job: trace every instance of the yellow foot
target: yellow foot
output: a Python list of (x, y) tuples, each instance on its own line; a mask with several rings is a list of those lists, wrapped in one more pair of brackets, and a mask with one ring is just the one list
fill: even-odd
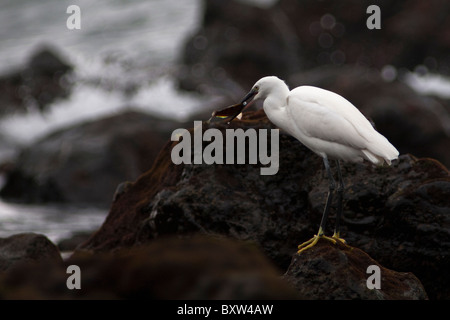
[(342, 238), (340, 238), (340, 234), (335, 232), (332, 237), (334, 240), (339, 241), (343, 244), (346, 244), (346, 241)]
[(299, 249), (297, 253), (299, 254), (304, 251), (316, 245), (320, 238), (321, 239), (325, 239), (330, 241), (334, 244), (336, 244), (336, 241), (340, 241), (344, 243), (346, 241), (340, 238), (329, 237), (322, 234), (318, 234), (320, 235), (314, 235), (314, 237), (298, 246), (298, 250)]

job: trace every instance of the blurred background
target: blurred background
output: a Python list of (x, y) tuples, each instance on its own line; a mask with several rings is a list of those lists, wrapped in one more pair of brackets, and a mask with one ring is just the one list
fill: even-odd
[[(304, 84), (316, 85), (339, 93), (355, 104), (401, 152), (436, 159), (448, 167), (450, 163), (450, 18), (450, 2), (443, 0), (376, 1), (381, 10), (381, 29), (369, 30), (366, 25), (370, 1), (256, 0), (223, 1), (219, 0), (101, 0), (93, 2), (86, 0), (1, 0), (0, 8), (0, 237), (27, 231), (43, 233), (56, 243), (71, 237), (87, 235), (99, 227), (105, 218), (117, 187), (122, 181), (133, 181), (152, 166), (152, 162), (175, 128), (192, 126), (193, 120), (207, 120), (212, 111), (238, 101), (261, 76), (277, 75), (293, 87)], [(68, 30), (66, 23), (71, 14), (65, 12), (73, 3), (81, 8), (81, 30)]]

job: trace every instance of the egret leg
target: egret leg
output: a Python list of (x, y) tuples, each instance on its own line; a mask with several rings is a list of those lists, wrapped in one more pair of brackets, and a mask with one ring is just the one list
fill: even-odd
[(344, 185), (341, 172), (339, 160), (336, 160), (337, 171), (338, 175), (338, 181), (339, 179), (337, 190), (336, 189), (338, 200), (336, 218), (335, 228), (334, 233), (332, 237), (333, 238), (342, 242), (342, 243), (346, 243), (344, 239), (340, 238), (340, 222), (342, 214), (342, 205), (344, 189)]
[(298, 254), (310, 248), (316, 244), (320, 238), (326, 239), (336, 244), (336, 240), (330, 237), (324, 236), (324, 231), (329, 213), (329, 212), (333, 197), (333, 193), (336, 188), (336, 183), (333, 177), (329, 164), (328, 160), (325, 156), (323, 159), (325, 168), (328, 176), (329, 182), (329, 190), (325, 207), (323, 213), (321, 222), (318, 233), (314, 237), (298, 246)]

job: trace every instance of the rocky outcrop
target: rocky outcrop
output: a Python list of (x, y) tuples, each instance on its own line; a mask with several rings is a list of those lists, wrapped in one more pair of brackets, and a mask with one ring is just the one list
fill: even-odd
[[(181, 88), (238, 97), (261, 76), (274, 74), (286, 80), (290, 86), (311, 84), (335, 91), (353, 102), (403, 154), (391, 167), (375, 167), (365, 164), (346, 164), (342, 166), (345, 184), (343, 236), (351, 247), (320, 241), (317, 246), (299, 255), (295, 253), (298, 244), (308, 239), (317, 231), (328, 186), (320, 159), (288, 134), (280, 133), (280, 169), (274, 176), (260, 176), (260, 165), (239, 165), (173, 164), (170, 153), (176, 142), (167, 142), (170, 133), (179, 125), (131, 112), (61, 130), (42, 139), (24, 150), (13, 165), (1, 166), (8, 175), (0, 196), (12, 200), (27, 202), (66, 202), (79, 204), (112, 205), (109, 214), (101, 228), (82, 244), (68, 260), (62, 261), (58, 251), (44, 236), (18, 235), (0, 240), (0, 298), (79, 299), (117, 298), (199, 299), (408, 299), (449, 299), (450, 235), (450, 176), (447, 167), (450, 163), (447, 102), (421, 96), (395, 79), (395, 67), (412, 69), (421, 64), (433, 71), (449, 74), (447, 9), (449, 5), (443, 1), (381, 1), (382, 30), (367, 30), (366, 25), (368, 1), (310, 1), (280, 0), (270, 10), (249, 6), (237, 1), (210, 0), (205, 2), (202, 26), (186, 43), (178, 76)], [(0, 113), (24, 110), (31, 105), (43, 109), (55, 99), (66, 96), (70, 89), (66, 76), (72, 68), (47, 48), (35, 55), (25, 67), (0, 77)], [(229, 126), (222, 123), (203, 124), (203, 129), (214, 127), (223, 132), (229, 128), (274, 129), (262, 111), (245, 113), (243, 121), (235, 121)], [(68, 290), (66, 268), (73, 263), (82, 269), (82, 290)], [(381, 289), (369, 290), (366, 285), (368, 265), (378, 265), (381, 271)], [(75, 239), (75, 244), (61, 244), (61, 250), (73, 250), (80, 240)], [(387, 75), (379, 70), (390, 64), (394, 74)], [(327, 234), (334, 222), (331, 215)]]
[[(0, 296), (4, 298), (79, 299), (101, 298), (262, 299), (427, 299), (444, 299), (450, 296), (446, 274), (450, 263), (449, 202), (445, 195), (450, 192), (450, 177), (447, 169), (434, 159), (418, 159), (410, 155), (403, 155), (390, 167), (373, 167), (361, 164), (346, 164), (342, 166), (346, 188), (345, 192), (343, 236), (351, 246), (333, 245), (325, 241), (299, 255), (295, 252), (298, 244), (310, 238), (317, 230), (328, 186), (320, 159), (290, 136), (280, 133), (280, 166), (277, 175), (260, 176), (260, 165), (175, 165), (171, 159), (171, 151), (176, 142), (169, 142), (163, 147), (151, 170), (143, 174), (134, 182), (129, 182), (117, 193), (109, 214), (101, 228), (76, 250), (73, 256), (62, 263), (60, 259), (45, 259), (34, 265), (19, 264), (0, 275)], [(234, 121), (229, 126), (220, 122), (208, 125), (222, 131), (228, 128), (273, 128), (262, 111), (245, 113), (242, 121)], [(66, 290), (67, 265), (78, 265), (83, 271), (83, 290)], [(366, 272), (368, 265), (378, 265), (381, 271), (381, 289), (370, 290), (365, 284), (370, 275)], [(209, 128), (205, 122), (202, 129)], [(334, 224), (332, 215), (329, 224)]]
[(403, 273), (390, 270), (382, 266), (361, 250), (339, 243), (333, 245), (325, 240), (320, 240), (318, 244), (309, 250), (304, 251), (301, 255), (295, 255), (283, 278), (294, 286), (302, 297), (313, 300), (332, 299), (384, 300), (410, 300), (427, 299), (427, 295), (420, 281), (411, 273)]
[(48, 46), (41, 46), (35, 50), (28, 61), (22, 69), (18, 70), (12, 70), (5, 74), (0, 76), (0, 116), (10, 113), (26, 111), (29, 107), (35, 107), (43, 111), (49, 104), (57, 99), (63, 98), (68, 96), (70, 92), (70, 81), (66, 78), (74, 68), (56, 53), (54, 49)]
[[(387, 0), (376, 2), (365, 0), (361, 1), (355, 0), (339, 3), (331, 0), (319, 1), (280, 0), (277, 4), (278, 8), (286, 14), (288, 20), (292, 24), (301, 45), (301, 55), (305, 62), (306, 69), (320, 65), (331, 64), (356, 64), (375, 68), (379, 70), (386, 65), (393, 65), (399, 68), (407, 68), (412, 71), (417, 65), (426, 65), (430, 70), (448, 74), (450, 70), (450, 61), (446, 53), (450, 47), (450, 40), (448, 32), (449, 22), (444, 13), (450, 9), (449, 3), (439, 0), (425, 3), (418, 0), (411, 0), (400, 2)], [(368, 7), (374, 4), (380, 7), (380, 29), (368, 29), (367, 20), (374, 12), (367, 13)]]
[[(244, 242), (218, 236), (196, 236), (190, 237), (166, 237), (155, 240), (145, 245), (127, 249), (119, 249), (114, 252), (90, 254), (86, 252), (78, 252), (63, 262), (43, 256), (32, 264), (17, 264), (0, 273), (0, 298), (5, 299), (219, 299), (366, 299), (374, 300), (403, 299), (427, 299), (426, 294), (419, 280), (410, 273), (400, 273), (384, 268), (359, 249), (340, 244), (334, 245), (322, 240), (313, 248), (299, 255), (294, 254), (290, 265), (285, 274), (280, 278), (280, 272), (254, 242)], [(72, 276), (74, 271), (67, 271), (69, 266), (77, 266), (79, 271), (79, 290), (72, 290), (67, 287), (68, 278)], [(379, 284), (369, 278), (368, 267), (376, 265), (380, 268), (380, 280)], [(20, 242), (19, 237), (11, 237), (10, 243)], [(375, 288), (369, 287), (367, 282), (380, 287)]]
[(113, 198), (117, 186), (125, 180), (134, 180), (143, 172), (150, 167), (154, 159), (169, 137), (171, 132), (180, 124), (174, 122), (166, 121), (141, 113), (131, 111), (59, 130), (48, 135), (23, 150), (12, 167), (8, 168), (6, 181), (0, 193), (3, 198), (14, 201), (38, 203), (49, 202), (59, 202), (79, 204), (88, 204), (100, 206), (109, 206)]
[(62, 262), (58, 249), (48, 238), (43, 235), (32, 233), (21, 233), (5, 238), (0, 238), (0, 272), (17, 267), (28, 265), (34, 265), (40, 263), (58, 263)]
[(292, 38), (289, 23), (284, 19), (284, 15), (280, 12), (279, 16), (267, 10), (247, 5), (236, 0), (228, 1), (213, 0), (204, 2), (203, 18), (200, 30), (187, 40), (181, 58), (184, 67), (178, 73), (180, 86), (184, 89), (208, 92), (213, 87), (223, 93), (239, 93), (235, 83), (229, 81), (230, 77), (239, 84), (247, 87), (254, 83), (256, 79), (268, 74), (276, 74), (283, 77), (294, 71), (298, 71), (300, 67), (297, 56), (298, 45)]
[(185, 67), (179, 75), (181, 88), (201, 91), (212, 87), (234, 93), (233, 86), (227, 87), (225, 79), (230, 79), (246, 88), (250, 86), (263, 75), (276, 75), (283, 79), (296, 73), (320, 66), (329, 65), (358, 65), (380, 70), (387, 65), (413, 70), (419, 65), (438, 73), (450, 74), (450, 61), (447, 53), (450, 48), (449, 23), (445, 13), (450, 10), (449, 3), (440, 0), (427, 2), (416, 0), (410, 0), (399, 3), (395, 1), (382, 1), (376, 3), (381, 9), (381, 29), (370, 30), (367, 26), (368, 13), (367, 8), (375, 3), (367, 0), (354, 0), (343, 3), (330, 0), (319, 1), (280, 0), (269, 8), (261, 8), (235, 1), (204, 0), (203, 19), (198, 31), (187, 41), (181, 59)]
[[(169, 235), (218, 234), (246, 241), (256, 242), (270, 259), (282, 270), (287, 269), (298, 244), (308, 239), (317, 231), (328, 186), (322, 167), (322, 160), (291, 137), (282, 133), (280, 137), (280, 171), (274, 176), (261, 176), (259, 165), (174, 165), (169, 155), (175, 143), (168, 143), (162, 150), (154, 164), (153, 168), (127, 187), (113, 203), (109, 215), (100, 229), (82, 246), (83, 250), (104, 251), (151, 242), (155, 238)], [(362, 164), (346, 164), (342, 166), (345, 186), (344, 222), (343, 235), (350, 245), (360, 248), (387, 268), (403, 272), (413, 272), (423, 284), (430, 298), (443, 299), (450, 296), (446, 271), (450, 265), (450, 235), (447, 227), (450, 220), (450, 202), (444, 195), (450, 193), (450, 178), (448, 170), (434, 159), (419, 159), (407, 154), (402, 156), (390, 167), (374, 167)], [(227, 128), (268, 128), (272, 127), (262, 111), (245, 114), (244, 121), (233, 121), (230, 126), (223, 124), (210, 124), (223, 131)]]
[[(189, 239), (166, 238), (157, 240), (147, 245), (129, 250), (120, 250), (114, 253), (78, 254), (61, 263), (44, 263), (33, 265), (32, 268), (25, 266), (15, 268), (6, 273), (0, 274), (0, 298), (5, 299), (296, 299), (300, 297), (293, 288), (279, 277), (279, 272), (261, 252), (256, 246), (218, 237), (196, 237)], [(66, 282), (71, 273), (65, 272), (70, 264), (80, 267), (80, 290), (71, 290), (67, 288)]]

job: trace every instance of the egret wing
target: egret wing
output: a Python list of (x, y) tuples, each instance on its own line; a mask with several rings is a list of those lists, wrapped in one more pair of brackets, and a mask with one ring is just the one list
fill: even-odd
[(306, 102), (310, 102), (326, 108), (345, 119), (358, 131), (360, 135), (365, 137), (365, 139), (370, 140), (370, 136), (374, 130), (372, 126), (365, 116), (350, 102), (343, 97), (333, 92), (320, 88), (309, 86), (302, 86), (295, 89), (290, 94)]
[(352, 122), (352, 118), (347, 117), (336, 109), (328, 106), (329, 101), (312, 99), (308, 96), (296, 94), (291, 93), (288, 98), (288, 112), (296, 127), (301, 133), (309, 137), (350, 146), (356, 148), (363, 149), (367, 147), (368, 139), (356, 127)]
[(356, 107), (343, 97), (333, 92), (318, 88), (309, 86), (304, 86), (293, 89), (288, 97), (287, 102), (293, 121), (296, 125), (298, 130), (301, 130), (307, 136), (338, 143), (360, 149), (367, 155), (368, 152), (385, 159), (389, 162), (389, 160), (396, 159), (399, 153), (395, 147), (382, 135), (378, 133), (360, 111)]

